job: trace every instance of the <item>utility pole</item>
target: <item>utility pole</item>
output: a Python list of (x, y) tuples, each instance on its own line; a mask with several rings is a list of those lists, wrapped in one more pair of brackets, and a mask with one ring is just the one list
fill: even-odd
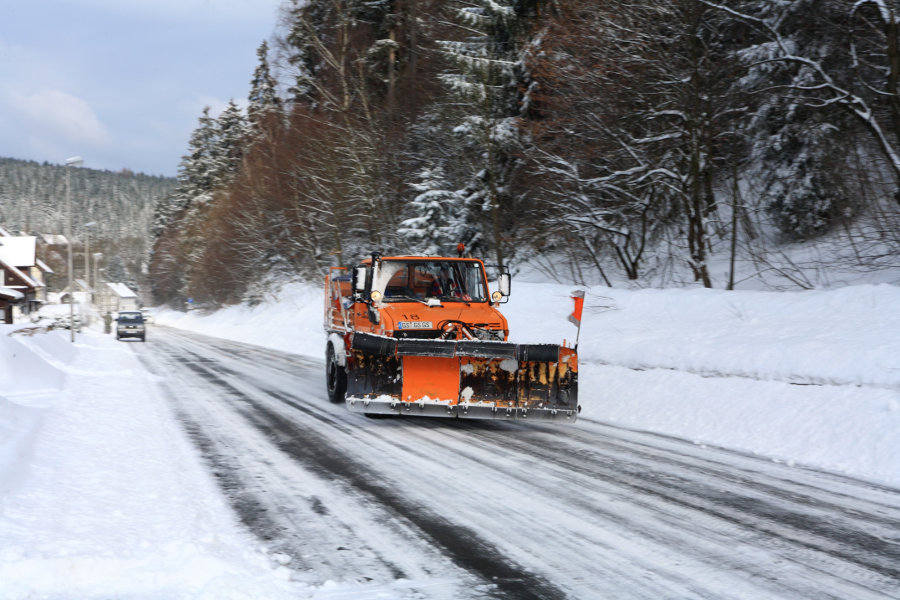
[(70, 307), (69, 314), (70, 341), (74, 344), (75, 338), (74, 307), (73, 263), (72, 244), (72, 225), (71, 202), (70, 167), (82, 165), (84, 160), (80, 157), (72, 157), (65, 160), (66, 168), (66, 199), (67, 221), (66, 233), (68, 254), (67, 262), (68, 264), (68, 275), (69, 303)]
[(89, 251), (89, 236), (90, 232), (89, 228), (98, 224), (93, 221), (83, 225), (85, 242), (84, 243), (84, 251), (85, 267), (84, 266), (85, 279), (88, 287), (89, 301), (90, 305), (93, 292), (93, 289), (91, 285), (90, 264), (89, 259), (90, 256)]

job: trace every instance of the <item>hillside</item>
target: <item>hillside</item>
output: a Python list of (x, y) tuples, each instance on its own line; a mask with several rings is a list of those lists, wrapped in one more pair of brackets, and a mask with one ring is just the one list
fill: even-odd
[[(104, 255), (101, 265), (110, 280), (125, 281), (134, 286), (143, 287), (141, 275), (149, 248), (149, 233), (156, 204), (175, 188), (175, 179), (127, 171), (115, 172), (79, 167), (70, 169), (71, 202), (73, 240), (76, 252), (80, 252), (85, 238), (85, 225), (89, 224), (90, 250)], [(0, 157), (0, 225), (13, 232), (64, 234), (66, 230), (66, 166)], [(59, 272), (65, 271), (64, 257), (52, 253), (41, 258)], [(76, 276), (82, 276), (78, 270), (83, 263), (76, 260)]]
[(156, 301), (180, 307), (188, 297), (210, 308), (255, 299), (276, 279), (318, 280), (328, 265), (346, 265), (375, 250), (388, 254), (452, 254), (460, 242), (474, 255), (515, 270), (527, 265), (558, 281), (612, 286), (806, 289), (864, 281), (897, 281), (883, 270), (898, 268), (900, 212), (896, 197), (900, 175), (900, 96), (889, 58), (896, 27), (878, 2), (742, 2), (733, 7), (707, 2), (518, 2), (489, 0), (406, 3), (308, 1), (283, 14), (271, 47), (261, 44), (246, 111), (232, 103), (217, 116), (204, 108), (179, 168), (179, 189), (158, 211), (151, 268)]

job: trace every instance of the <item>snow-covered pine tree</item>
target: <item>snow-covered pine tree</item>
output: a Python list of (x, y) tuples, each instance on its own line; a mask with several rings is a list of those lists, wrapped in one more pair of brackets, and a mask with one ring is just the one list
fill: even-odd
[(234, 100), (230, 100), (228, 104), (216, 120), (216, 150), (213, 157), (214, 161), (213, 171), (211, 175), (216, 188), (226, 187), (232, 182), (240, 168), (247, 141), (248, 129), (247, 121)]
[(516, 162), (514, 156), (519, 141), (516, 120), (519, 114), (518, 98), (522, 64), (519, 58), (519, 17), (515, 6), (522, 4), (509, 0), (477, 0), (473, 2), (452, 2), (454, 13), (465, 34), (462, 39), (437, 41), (439, 46), (457, 70), (443, 74), (442, 79), (466, 111), (453, 130), (468, 148), (470, 160), (466, 199), (470, 203), (469, 216), (475, 220), (469, 224), (483, 232), (479, 236), (486, 246), (480, 251), (492, 253), (497, 264), (503, 265), (514, 248), (506, 241), (515, 231), (518, 212), (510, 187)]
[(295, 81), (288, 89), (292, 102), (305, 104), (312, 108), (341, 112), (349, 110), (354, 101), (360, 99), (361, 83), (357, 75), (360, 67), (358, 41), (352, 37), (357, 24), (355, 20), (356, 4), (353, 0), (309, 0), (305, 2), (295, 0), (290, 12), (290, 30), (285, 40), (288, 54), (287, 61), (292, 68)]
[[(216, 170), (217, 154), (216, 148), (217, 128), (215, 120), (209, 115), (210, 107), (205, 106), (198, 120), (198, 125), (192, 133), (188, 143), (188, 151), (179, 163), (176, 188), (157, 203), (154, 210), (152, 227), (153, 245), (151, 264), (167, 264), (166, 271), (180, 270), (178, 258), (172, 255), (176, 244), (170, 241), (163, 250), (159, 241), (164, 237), (177, 238), (180, 234), (178, 224), (198, 199), (208, 198), (212, 190)], [(159, 298), (170, 298), (174, 290), (167, 290), (156, 283), (154, 293)], [(172, 275), (171, 281), (182, 281), (180, 275)]]
[[(742, 84), (766, 100), (748, 128), (755, 144), (751, 176), (763, 187), (765, 208), (785, 238), (802, 239), (820, 235), (859, 213), (865, 201), (865, 185), (850, 193), (853, 177), (882, 179), (884, 172), (892, 172), (894, 186), (900, 179), (900, 42), (897, 31), (900, 15), (895, 2), (864, 0), (850, 3), (839, 0), (799, 0), (795, 2), (762, 2), (747, 0), (727, 5), (706, 0), (710, 5), (753, 28), (755, 35), (740, 52), (750, 71)], [(858, 154), (865, 155), (868, 166), (860, 170), (850, 163)]]
[(294, 81), (287, 88), (287, 101), (294, 104), (298, 103), (315, 107), (318, 101), (316, 73), (320, 71), (321, 66), (314, 38), (317, 27), (312, 21), (318, 22), (322, 18), (314, 14), (317, 2), (302, 2), (298, 0), (292, 0), (292, 6), (286, 11), (289, 27), (284, 39), (286, 69)]
[(194, 203), (196, 199), (208, 195), (214, 189), (216, 166), (218, 161), (217, 130), (215, 119), (209, 115), (210, 107), (205, 106), (198, 120), (198, 126), (193, 132), (188, 142), (188, 153), (182, 157), (177, 174), (178, 184), (174, 197), (176, 204), (176, 211), (186, 210)]
[(205, 106), (188, 143), (188, 152), (179, 164), (178, 185), (174, 193), (156, 209), (154, 224), (156, 239), (151, 263), (160, 277), (160, 282), (155, 284), (154, 294), (169, 301), (190, 296), (189, 286), (194, 272), (202, 258), (209, 241), (205, 232), (205, 221), (216, 191), (224, 189), (233, 179), (239, 167), (242, 154), (244, 123), (236, 104), (232, 101), (218, 118), (210, 117), (210, 106)]
[(463, 195), (456, 191), (452, 191), (441, 167), (422, 169), (418, 176), (419, 181), (410, 186), (419, 193), (408, 205), (409, 212), (416, 215), (401, 222), (398, 232), (401, 239), (412, 253), (426, 255), (448, 255), (453, 253), (456, 246), (460, 241), (470, 239), (472, 234), (467, 223), (468, 219)]
[(248, 119), (251, 135), (253, 139), (265, 138), (271, 140), (273, 128), (279, 127), (283, 116), (282, 102), (277, 93), (277, 83), (271, 74), (268, 59), (268, 43), (264, 40), (257, 49), (258, 63), (253, 75), (248, 101)]
[(171, 225), (176, 218), (184, 218), (195, 205), (209, 203), (212, 192), (228, 185), (237, 173), (244, 153), (247, 133), (247, 124), (239, 108), (232, 99), (217, 119), (210, 117), (210, 106), (204, 107), (196, 128), (189, 139), (187, 152), (179, 163), (176, 189), (168, 196), (157, 203), (153, 220), (153, 233), (155, 238), (159, 237), (164, 229)]

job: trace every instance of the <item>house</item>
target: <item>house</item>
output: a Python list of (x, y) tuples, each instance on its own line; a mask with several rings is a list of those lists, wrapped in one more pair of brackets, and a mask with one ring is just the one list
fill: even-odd
[(135, 311), (139, 309), (137, 295), (122, 283), (115, 283), (107, 282), (97, 287), (95, 294), (95, 302), (101, 314), (112, 313), (122, 311)]
[(58, 303), (63, 304), (68, 304), (70, 293), (76, 304), (83, 304), (87, 305), (91, 303), (91, 291), (85, 279), (75, 278), (71, 285), (67, 285), (62, 291), (58, 293), (51, 299)]
[(18, 314), (29, 314), (46, 301), (46, 285), (44, 281), (44, 272), (53, 272), (43, 263), (35, 258), (36, 236), (14, 236), (0, 227), (0, 290), (5, 290), (0, 297), (0, 317), (4, 322), (11, 323)]
[(11, 288), (0, 286), (0, 323), (4, 323), (9, 324), (13, 323), (13, 306), (21, 302), (24, 297), (23, 293)]

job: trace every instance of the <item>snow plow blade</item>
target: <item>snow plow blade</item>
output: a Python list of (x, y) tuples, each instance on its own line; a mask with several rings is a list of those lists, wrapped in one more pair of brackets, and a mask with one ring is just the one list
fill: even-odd
[(353, 412), (458, 418), (575, 421), (579, 410), (577, 402), (577, 355), (574, 349), (552, 344), (517, 344), (506, 342), (468, 340), (401, 339), (366, 333), (356, 332), (352, 336), (347, 365), (347, 407)]

